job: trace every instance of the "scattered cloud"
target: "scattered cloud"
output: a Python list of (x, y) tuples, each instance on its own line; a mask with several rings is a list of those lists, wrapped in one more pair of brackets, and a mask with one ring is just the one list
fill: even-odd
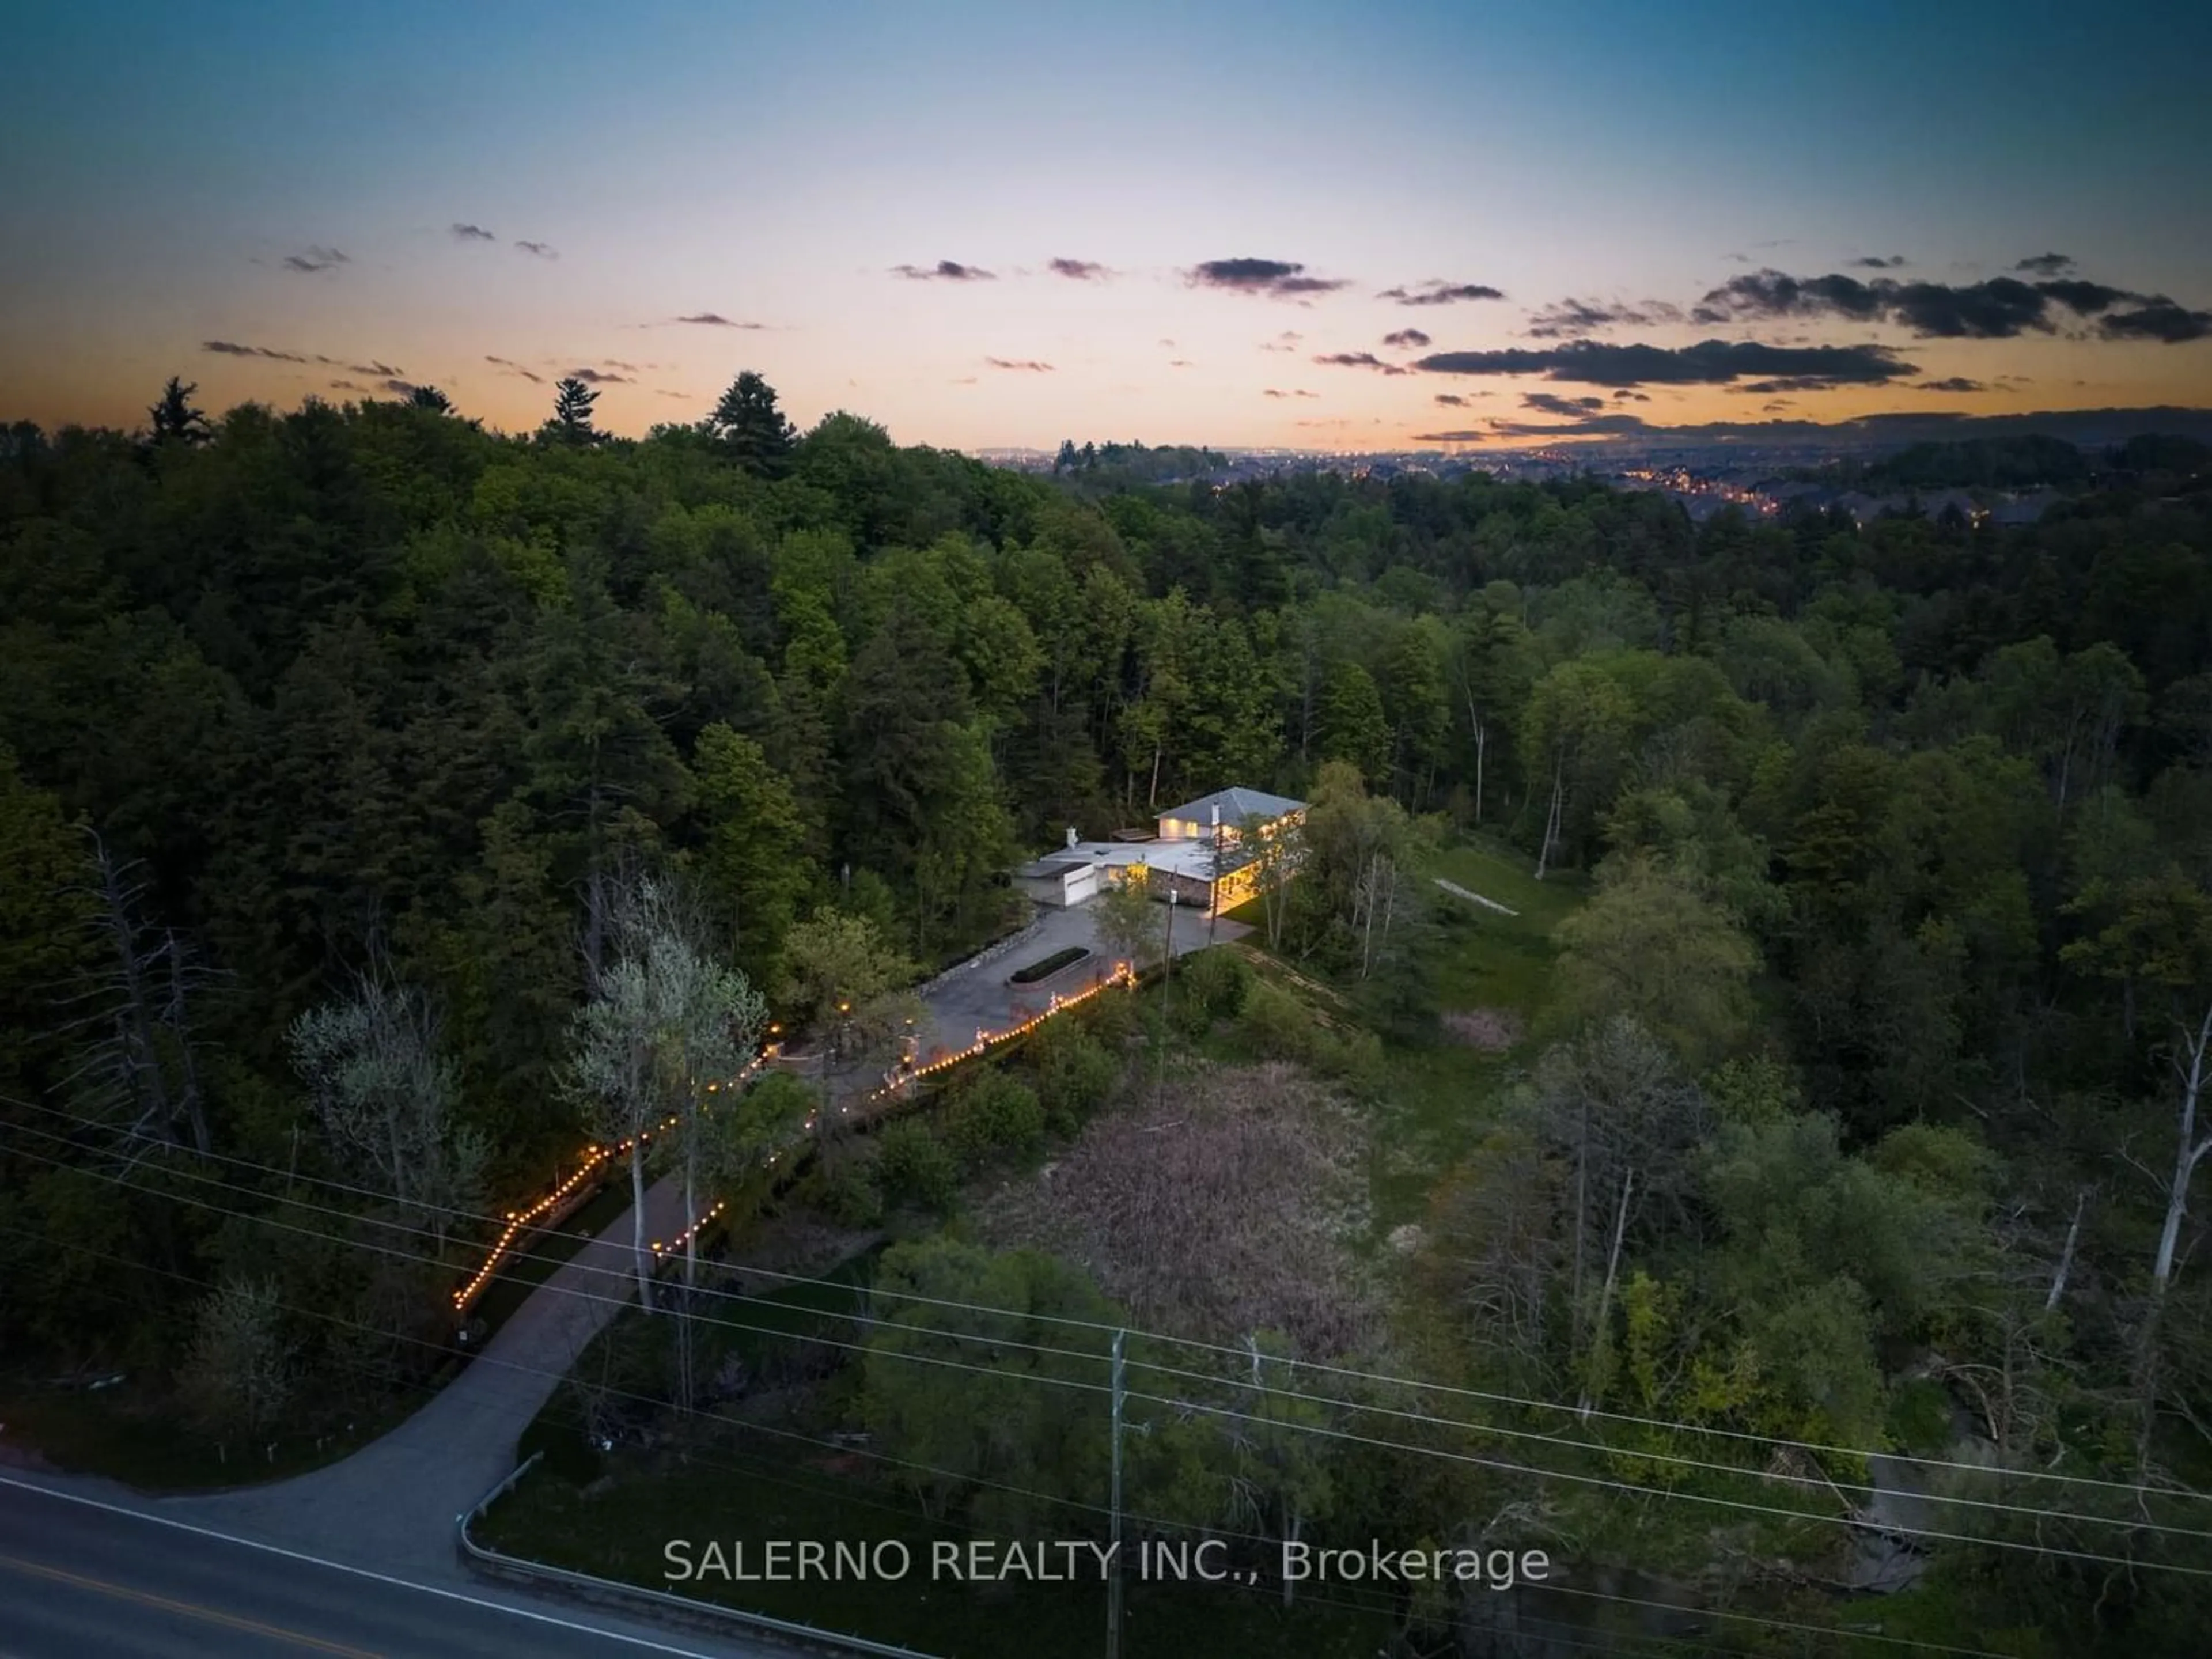
[(1370, 352), (1344, 352), (1315, 356), (1311, 361), (1319, 365), (1370, 368), (1391, 376), (1407, 374), (1414, 372), (1409, 368), (1384, 362)]
[(988, 356), (984, 360), (986, 365), (1000, 370), (1038, 373), (1054, 372), (1053, 365), (1036, 360), (1011, 360)]
[[(617, 360), (602, 360), (602, 366), (633, 374), (641, 372), (641, 366)], [(643, 367), (649, 368), (655, 366), (647, 365)]]
[(1480, 430), (1460, 430), (1411, 434), (1409, 441), (1415, 442), (1441, 442), (1457, 443), (1482, 441), (1491, 434)]
[(2027, 272), (2044, 276), (2057, 276), (2075, 268), (2075, 262), (2070, 257), (2055, 252), (2048, 252), (2021, 259), (2013, 268), (2015, 271)]
[(513, 244), (515, 248), (536, 258), (547, 260), (555, 260), (560, 257), (558, 252), (550, 245), (544, 242), (525, 240), (518, 240)]
[(1785, 347), (1754, 342), (1733, 343), (1711, 339), (1680, 348), (1578, 340), (1540, 349), (1515, 349), (1441, 353), (1419, 359), (1413, 367), (1431, 373), (1475, 375), (1540, 375), (1551, 380), (1617, 387), (1651, 384), (1676, 385), (1729, 384), (1744, 378), (1784, 376), (1836, 384), (1878, 385), (1918, 371), (1888, 348), (1875, 345)]
[(938, 280), (955, 282), (995, 280), (994, 273), (980, 267), (943, 258), (929, 268), (902, 264), (892, 268), (895, 274), (908, 280)]
[(537, 384), (544, 384), (543, 377), (532, 370), (511, 361), (495, 356), (486, 355), (483, 361)]
[[(1708, 293), (1691, 314), (1692, 320), (1706, 325), (1823, 315), (1858, 322), (1888, 321), (1908, 328), (1923, 338), (2013, 338), (2027, 332), (2054, 333), (2063, 320), (2056, 309), (2100, 320), (2099, 332), (2108, 339), (2148, 338), (2177, 344), (2212, 332), (2212, 313), (2193, 311), (2161, 295), (2142, 295), (2078, 277), (2049, 277), (2032, 283), (2008, 275), (1963, 284), (1879, 278), (1865, 281), (1838, 273), (1804, 279), (1765, 269), (1736, 277)], [(2037, 266), (2061, 256), (2038, 256)]]
[(403, 376), (406, 371), (399, 368), (373, 360), (369, 362), (344, 365), (349, 374), (369, 378), (395, 378)]
[(589, 367), (583, 367), (570, 370), (568, 377), (592, 385), (626, 385), (634, 383), (628, 376)]
[(404, 398), (411, 397), (419, 388), (416, 384), (397, 378), (387, 378), (380, 383), (380, 389)]
[(1908, 263), (1902, 256), (1869, 256), (1857, 258), (1846, 262), (1852, 268), (1879, 270), (1899, 268)]
[(689, 315), (680, 316), (673, 319), (678, 324), (728, 328), (749, 331), (760, 331), (766, 326), (757, 322), (733, 320), (715, 312), (702, 312)]
[(312, 359), (303, 355), (264, 347), (248, 345), (222, 340), (209, 340), (202, 342), (201, 349), (207, 353), (241, 357), (266, 359), (287, 362), (305, 364), (312, 361), (327, 362), (327, 359)]
[(1639, 304), (1610, 303), (1586, 301), (1570, 296), (1531, 314), (1528, 334), (1532, 337), (1546, 339), (1581, 337), (1617, 326), (1650, 327), (1681, 323), (1684, 315), (1677, 306), (1651, 300)]
[(1434, 401), (1440, 405), (1455, 407), (1466, 407), (1469, 402), (1469, 398), (1464, 395), (1454, 393), (1435, 393)]
[(972, 386), (979, 383), (978, 376), (957, 377), (949, 383), (962, 386)]
[(688, 400), (692, 394), (662, 388), (653, 388), (654, 395), (670, 398)]
[(2100, 321), (2100, 332), (2110, 339), (2152, 339), (2171, 344), (2191, 342), (2212, 335), (2212, 312), (2187, 309), (2163, 295), (2129, 296), (2143, 300), (2139, 308), (2110, 313)]
[(1260, 349), (1278, 352), (1289, 352), (1296, 350), (1304, 339), (1304, 336), (1297, 331), (1285, 331), (1271, 340), (1261, 343)]
[(1785, 376), (1734, 386), (1731, 390), (1743, 394), (1769, 396), (1835, 389), (1837, 382), (1815, 376)]
[(1382, 291), (1376, 297), (1389, 300), (1403, 306), (1430, 307), (1468, 301), (1504, 300), (1504, 293), (1492, 286), (1477, 283), (1452, 283), (1436, 279), (1413, 287), (1398, 286)]
[(317, 245), (309, 246), (304, 252), (287, 256), (283, 262), (284, 267), (295, 271), (311, 274), (321, 272), (350, 263), (349, 257), (337, 249)]
[(1382, 343), (1388, 347), (1407, 349), (1425, 348), (1432, 343), (1431, 337), (1419, 329), (1407, 328), (1394, 331), (1385, 336)]
[(1984, 383), (1967, 378), (1956, 376), (1917, 383), (1912, 389), (1926, 392), (1956, 393), (1978, 392), (1987, 389)]
[(1523, 395), (1521, 401), (1523, 407), (1541, 413), (1578, 419), (1603, 409), (1606, 399), (1598, 396), (1568, 398), (1549, 393), (1535, 392)]
[(1781, 398), (1766, 402), (1760, 406), (1761, 412), (1773, 414), (1786, 410), (1794, 406), (1790, 399)]
[(1325, 279), (1306, 275), (1307, 267), (1300, 263), (1246, 257), (1206, 261), (1190, 269), (1185, 275), (1190, 286), (1275, 297), (1291, 298), (1337, 291), (1350, 286), (1348, 280)]
[(1299, 398), (1316, 398), (1318, 394), (1308, 390), (1285, 390), (1269, 388), (1264, 391), (1263, 395), (1273, 399)]
[(1084, 281), (1098, 281), (1111, 277), (1115, 273), (1099, 262), (1066, 258), (1053, 258), (1048, 263), (1048, 270), (1055, 275), (1073, 280)]
[(1498, 437), (1623, 436), (1641, 433), (1648, 429), (1648, 423), (1639, 416), (1624, 414), (1589, 416), (1561, 422), (1528, 422), (1497, 418), (1488, 422), (1492, 434)]
[(1177, 358), (1170, 361), (1169, 366), (1176, 368), (1188, 368), (1195, 366), (1190, 360)]
[(329, 382), (330, 389), (342, 391), (362, 392), (366, 389), (349, 380), (336, 380)]
[(1631, 401), (1649, 403), (1651, 399), (1648, 394), (1631, 389), (1620, 389), (1615, 394), (1615, 402), (1627, 402)]
[(498, 240), (493, 233), (476, 224), (456, 222), (450, 226), (450, 233), (455, 239), (465, 241), (494, 241)]

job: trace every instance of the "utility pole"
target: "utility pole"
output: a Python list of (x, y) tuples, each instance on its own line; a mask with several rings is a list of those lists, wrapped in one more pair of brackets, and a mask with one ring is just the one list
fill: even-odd
[(1110, 1540), (1107, 1608), (1108, 1632), (1107, 1659), (1120, 1659), (1121, 1649), (1123, 1579), (1122, 1575), (1121, 1437), (1124, 1391), (1123, 1352), (1126, 1330), (1116, 1330), (1111, 1345)]
[(1163, 967), (1163, 999), (1159, 1013), (1158, 1059), (1157, 1102), (1164, 1109), (1172, 980), (1173, 939), (1173, 921), (1179, 896), (1178, 890), (1170, 884), (1168, 894), (1168, 907)]

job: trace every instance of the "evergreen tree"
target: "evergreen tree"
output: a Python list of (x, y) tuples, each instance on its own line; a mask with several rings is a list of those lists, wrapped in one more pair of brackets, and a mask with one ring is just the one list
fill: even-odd
[(599, 394), (578, 378), (565, 378), (557, 384), (554, 415), (545, 431), (558, 441), (575, 446), (587, 446), (598, 443), (603, 436), (592, 426), (592, 408)]
[(197, 383), (183, 383), (179, 377), (170, 377), (159, 400), (148, 410), (154, 441), (157, 443), (173, 441), (195, 446), (206, 442), (212, 434), (207, 416), (190, 401), (198, 390)]
[(453, 413), (453, 405), (450, 398), (440, 389), (433, 386), (419, 386), (412, 388), (407, 399), (410, 407), (443, 414)]
[(780, 476), (788, 465), (796, 436), (793, 425), (780, 410), (773, 387), (757, 372), (748, 370), (741, 373), (723, 395), (706, 425), (726, 453), (754, 474), (769, 477)]

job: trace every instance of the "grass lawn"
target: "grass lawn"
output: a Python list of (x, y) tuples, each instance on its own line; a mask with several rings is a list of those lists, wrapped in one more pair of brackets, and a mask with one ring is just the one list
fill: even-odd
[(1533, 1058), (1547, 1003), (1553, 954), (1551, 931), (1580, 902), (1586, 887), (1580, 875), (1554, 874), (1538, 883), (1525, 855), (1478, 839), (1449, 848), (1437, 855), (1424, 875), (1445, 878), (1519, 912), (1511, 917), (1438, 889), (1436, 900), (1447, 921), (1432, 990), (1441, 1011), (1487, 1010), (1511, 1016), (1521, 1027), (1521, 1040), (1504, 1051), (1486, 1051), (1449, 1040), (1425, 1048), (1391, 1047), (1386, 1053), (1389, 1080), (1375, 1128), (1374, 1194), (1377, 1225), (1384, 1229), (1421, 1218), (1436, 1180), (1461, 1160), (1494, 1120), (1493, 1103), (1501, 1088)]
[(603, 1189), (564, 1222), (557, 1231), (538, 1233), (525, 1250), (509, 1258), (471, 1308), (471, 1316), (483, 1322), (482, 1341), (488, 1341), (535, 1289), (592, 1239), (629, 1211), (631, 1190), (627, 1168), (618, 1170)]

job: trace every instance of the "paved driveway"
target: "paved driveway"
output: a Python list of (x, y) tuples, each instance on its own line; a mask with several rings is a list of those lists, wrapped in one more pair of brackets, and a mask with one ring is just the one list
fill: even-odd
[[(1093, 910), (1086, 904), (1066, 908), (1041, 908), (1036, 921), (1018, 935), (947, 973), (921, 990), (929, 1027), (921, 1036), (920, 1058), (926, 1062), (936, 1050), (958, 1050), (974, 1042), (978, 1030), (1001, 1031), (1045, 1009), (1054, 994), (1067, 996), (1089, 988), (1111, 972), (1112, 958), (1097, 939)], [(1211, 941), (1226, 943), (1249, 934), (1249, 927), (1224, 919), (1214, 922), (1181, 906), (1175, 918), (1173, 943), (1177, 957), (1204, 947)], [(1009, 983), (1010, 974), (1072, 945), (1089, 948), (1095, 954), (1040, 983), (1018, 986)], [(1166, 907), (1161, 907), (1164, 928)]]

